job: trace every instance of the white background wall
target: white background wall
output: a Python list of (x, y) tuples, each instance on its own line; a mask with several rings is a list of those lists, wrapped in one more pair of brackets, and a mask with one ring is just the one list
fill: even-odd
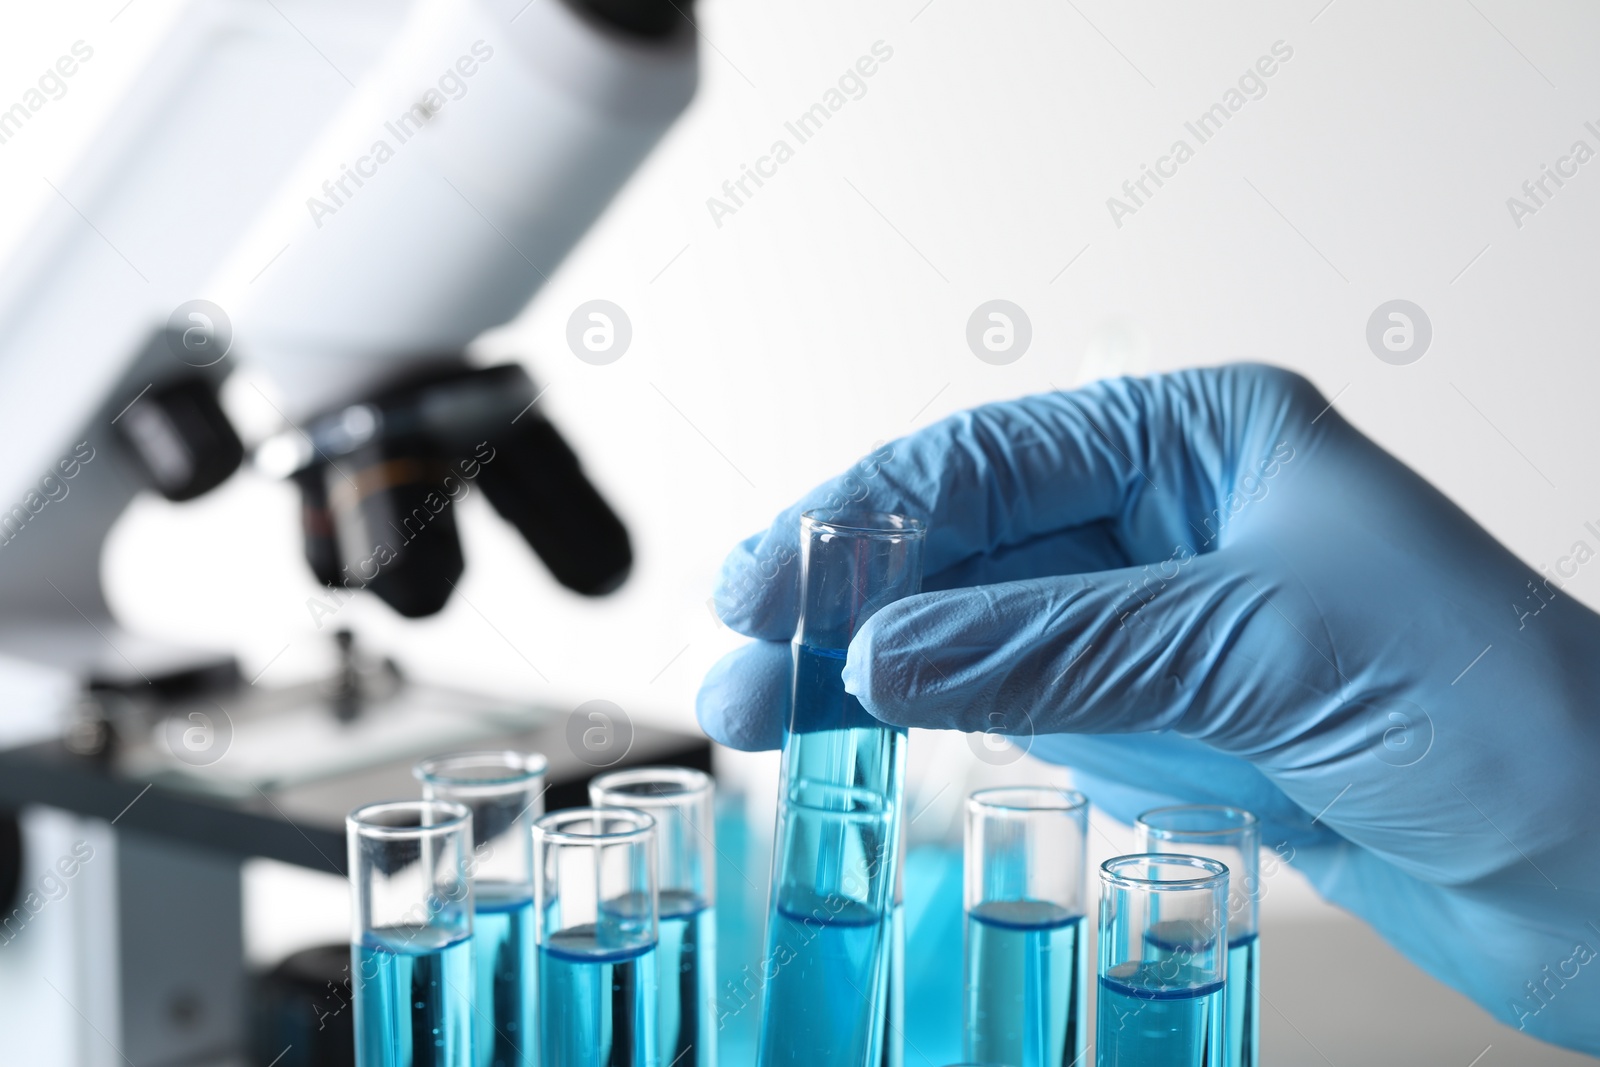
[[(872, 446), (966, 406), (1120, 372), (1145, 372), (1251, 357), (1296, 367), (1318, 383), (1346, 416), (1431, 479), (1532, 565), (1553, 562), (1600, 512), (1589, 417), (1596, 383), (1593, 248), (1600, 216), (1600, 162), (1590, 163), (1519, 229), (1505, 201), (1580, 138), (1600, 151), (1600, 69), (1592, 62), (1600, 9), (1586, 4), (1472, 0), (1123, 5), (1101, 0), (1020, 3), (703, 0), (704, 85), (695, 104), (602, 222), (522, 317), (483, 342), (485, 354), (522, 356), (549, 390), (543, 401), (632, 526), (639, 564), (626, 590), (600, 602), (562, 592), (480, 499), (464, 507), (464, 594), (432, 620), (404, 622), (373, 601), (353, 604), (339, 616), (420, 675), (566, 706), (603, 696), (638, 716), (689, 725), (699, 677), (736, 639), (713, 623), (705, 602), (722, 553), (803, 489), (842, 468)], [(305, 605), (316, 591), (300, 559), (293, 494), (247, 473), (191, 505), (141, 500), (120, 523), (103, 561), (114, 607), (130, 628), (238, 650), (248, 675), (283, 683), (326, 669), (328, 650)], [(92, 40), (98, 56), (0, 157), (0, 253), (20, 239), (52, 176), (68, 166), (176, 8), (174, 0), (41, 5), (12, 0), (0, 6), (0, 101), (9, 101), (76, 38)], [(716, 225), (705, 203), (880, 40), (894, 56), (745, 206)], [(1279, 40), (1294, 56), (1139, 212), (1115, 226), (1105, 202), (1177, 138)], [(618, 363), (591, 367), (565, 349), (569, 312), (593, 297), (619, 303), (633, 320), (634, 345)], [(1034, 325), (1031, 351), (1008, 367), (979, 362), (963, 339), (968, 314), (996, 296), (1021, 304)], [(1432, 348), (1410, 367), (1381, 363), (1364, 340), (1369, 313), (1393, 297), (1417, 302), (1433, 322)], [(1596, 576), (1582, 571), (1568, 590), (1594, 602)]]
[[(744, 4), (707, 0), (703, 89), (688, 115), (527, 313), (483, 345), (489, 353), (522, 355), (549, 392), (543, 400), (632, 525), (640, 564), (625, 592), (588, 602), (557, 589), (506, 526), (480, 506), (467, 507), (465, 595), (432, 620), (405, 623), (374, 602), (347, 609), (356, 626), (422, 674), (570, 704), (602, 695), (641, 715), (686, 717), (700, 674), (729, 645), (703, 604), (722, 553), (800, 491), (848, 464), (872, 445), (966, 406), (1101, 375), (1254, 358), (1289, 364), (1313, 377), (1351, 419), (1423, 472), (1531, 563), (1551, 562), (1600, 510), (1585, 477), (1593, 456), (1582, 426), (1595, 381), (1588, 262), (1600, 201), (1588, 166), (1519, 231), (1504, 204), (1519, 186), (1586, 132), (1597, 75), (1585, 52), (1600, 13), (1581, 5), (1439, 4), (1236, 4), (1221, 12), (1177, 4), (1136, 12), (1111, 4)], [(246, 474), (192, 505), (145, 501), (120, 524), (104, 568), (117, 611), (135, 628), (238, 648), (251, 675), (289, 645), (265, 677), (283, 680), (321, 667), (289, 491)], [(0, 238), (18, 234), (49, 170), (90, 123), (169, 0), (137, 0), (109, 24), (115, 4), (11, 10), (0, 65), (19, 86), (77, 35), (104, 41), (63, 100), (0, 154), (6, 203)], [(1147, 205), (1116, 228), (1104, 203), (1280, 39), (1295, 55)], [(716, 225), (704, 204), (881, 39), (894, 58), (736, 214)], [(575, 305), (598, 296), (620, 303), (635, 324), (632, 350), (609, 367), (582, 363), (565, 348), (564, 324)], [(1031, 351), (1009, 367), (980, 363), (963, 341), (969, 312), (994, 296), (1020, 303), (1034, 323)], [(1432, 349), (1411, 367), (1382, 364), (1364, 343), (1367, 315), (1395, 296), (1420, 303), (1434, 324)], [(1572, 591), (1588, 595), (1595, 576), (1581, 573)]]

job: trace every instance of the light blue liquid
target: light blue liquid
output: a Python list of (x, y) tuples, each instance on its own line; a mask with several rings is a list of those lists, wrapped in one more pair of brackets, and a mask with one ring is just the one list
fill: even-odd
[(542, 1067), (663, 1067), (657, 1053), (657, 971), (655, 943), (621, 949), (602, 948), (593, 926), (577, 926), (553, 934), (539, 949), (539, 1024)]
[(534, 984), (536, 961), (533, 904), (526, 887), (481, 882), (474, 888), (475, 906), (473, 944), (477, 976), (473, 1025), (474, 1056), (477, 1067), (534, 1067), (537, 1061)]
[(999, 901), (980, 904), (967, 913), (965, 995), (965, 1058), (973, 1061), (1028, 1067), (1067, 1067), (1080, 1061), (1087, 1045), (1084, 1030), (1086, 957), (1081, 918), (1051, 903), (1036, 901)]
[(717, 1026), (714, 1012), (716, 947), (715, 938), (715, 911), (693, 894), (671, 889), (660, 894), (659, 941), (657, 949), (659, 1050), (662, 1067), (715, 1067)]
[(895, 903), (889, 923), (889, 941), (887, 957), (887, 1005), (883, 1014), (885, 1023), (882, 1038), (881, 1067), (904, 1067), (905, 1006), (905, 925), (903, 904)]
[(1226, 983), (1227, 1039), (1227, 1064), (1231, 1067), (1257, 1067), (1259, 1060), (1259, 938), (1253, 933), (1230, 942)]
[(434, 926), (384, 928), (370, 932), (364, 942), (352, 946), (357, 1067), (471, 1067), (473, 955), (472, 939)]
[(773, 918), (768, 939), (770, 951), (765, 964), (769, 978), (762, 1022), (761, 1063), (767, 1067), (813, 1067), (823, 1064), (845, 1067), (872, 1067), (881, 1055), (880, 1042), (884, 1026), (880, 985), (888, 926), (886, 919), (855, 902), (817, 899), (814, 907), (798, 913), (780, 909)]
[(794, 703), (785, 746), (771, 910), (768, 919), (759, 1064), (765, 1066), (880, 1067), (887, 1019), (892, 900), (904, 775), (905, 733), (877, 722), (844, 690), (841, 674), (846, 652), (795, 645)]
[(716, 827), (718, 900), (715, 909), (717, 928), (715, 1029), (717, 1052), (723, 1065), (746, 1067), (756, 1061), (759, 1032), (761, 954), (764, 947), (763, 926), (767, 910), (766, 880), (753, 875), (758, 869), (770, 869), (770, 856), (765, 853), (764, 842), (752, 831), (744, 796), (719, 792)]
[(1100, 978), (1096, 1046), (1098, 1067), (1219, 1067), (1224, 1062), (1224, 983), (1202, 981), (1201, 972), (1169, 960), (1147, 960), (1118, 965)]

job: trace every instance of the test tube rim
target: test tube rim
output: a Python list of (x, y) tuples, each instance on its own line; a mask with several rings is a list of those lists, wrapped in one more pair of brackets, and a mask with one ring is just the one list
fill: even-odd
[[(1021, 816), (1037, 813), (1075, 813), (1086, 809), (1090, 803), (1088, 797), (1080, 791), (1043, 785), (1009, 785), (982, 788), (971, 792), (966, 799), (967, 810), (973, 814), (1004, 816), (1014, 814)], [(1066, 804), (1050, 804), (1046, 805), (1011, 803), (1000, 803), (993, 799), (1002, 794), (1046, 794), (1066, 800)]]
[[(656, 829), (656, 820), (647, 812), (635, 808), (613, 807), (603, 808), (591, 806), (559, 809), (548, 813), (535, 820), (532, 830), (536, 844), (555, 844), (567, 847), (605, 847), (642, 841), (652, 839)], [(597, 818), (631, 820), (637, 824), (630, 829), (606, 833), (576, 833), (556, 828), (559, 824), (569, 820)]]
[[(374, 802), (358, 806), (346, 815), (347, 831), (363, 838), (393, 840), (446, 835), (471, 826), (472, 812), (466, 805), (450, 800), (420, 798)], [(374, 816), (406, 809), (420, 811), (426, 809), (448, 815), (443, 821), (414, 825), (389, 825), (372, 821)]]
[[(610, 771), (592, 778), (588, 787), (592, 807), (613, 811), (621, 809), (677, 808), (692, 800), (697, 800), (710, 795), (714, 785), (712, 776), (698, 769), (668, 765), (659, 765)], [(630, 803), (615, 805), (600, 802), (601, 796), (612, 795), (617, 786), (641, 782), (658, 781), (665, 778), (675, 778), (687, 786), (679, 792), (649, 796), (625, 794)]]
[[(1199, 856), (1181, 853), (1144, 852), (1127, 854), (1111, 858), (1101, 863), (1099, 872), (1102, 882), (1117, 889), (1143, 891), (1174, 892), (1209, 891), (1227, 883), (1230, 873), (1229, 868), (1219, 861)], [(1193, 867), (1210, 873), (1202, 877), (1171, 880), (1143, 878), (1120, 874), (1116, 867), (1135, 864)]]
[(851, 537), (888, 540), (917, 540), (924, 537), (927, 527), (923, 520), (899, 513), (867, 509), (842, 508), (838, 509), (811, 509), (800, 514), (802, 532), (808, 535), (817, 531)]
[[(471, 750), (430, 757), (417, 761), (412, 768), (413, 777), (421, 783), (445, 788), (458, 795), (494, 794), (504, 791), (507, 786), (540, 780), (548, 773), (549, 760), (541, 753), (502, 749), (498, 750)], [(496, 778), (461, 778), (439, 773), (442, 764), (455, 764), (471, 760), (480, 760), (487, 766), (501, 765), (512, 773)]]
[[(1165, 841), (1190, 841), (1198, 843), (1207, 843), (1244, 834), (1259, 829), (1260, 821), (1255, 814), (1245, 809), (1230, 805), (1217, 805), (1196, 804), (1192, 805), (1166, 805), (1146, 810), (1135, 818), (1135, 827), (1152, 837)], [(1148, 821), (1150, 817), (1172, 812), (1213, 813), (1225, 813), (1230, 816), (1242, 816), (1234, 825), (1202, 830), (1176, 830), (1153, 825)]]

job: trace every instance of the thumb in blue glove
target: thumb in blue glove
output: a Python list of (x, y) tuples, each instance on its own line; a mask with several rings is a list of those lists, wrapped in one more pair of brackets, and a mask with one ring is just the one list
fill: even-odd
[(846, 686), (874, 716), (903, 726), (1001, 732), (1106, 784), (1095, 799), (1125, 820), (1153, 799), (1226, 802), (1256, 810), (1267, 834), (1329, 899), (1364, 918), (1414, 961), (1509, 1023), (1552, 1042), (1600, 1053), (1600, 977), (1587, 989), (1576, 971), (1600, 952), (1600, 718), (1593, 711), (1600, 619), (1525, 566), (1432, 487), (1354, 430), (1299, 376), (1269, 367), (1235, 366), (1104, 384), (975, 409), (897, 442), (808, 496), (730, 554), (716, 601), (725, 622), (758, 641), (714, 666), (699, 696), (700, 719), (711, 736), (740, 748), (775, 747), (781, 740), (798, 591), (798, 513), (841, 502), (926, 517), (925, 593), (882, 608), (854, 639), (844, 671)]

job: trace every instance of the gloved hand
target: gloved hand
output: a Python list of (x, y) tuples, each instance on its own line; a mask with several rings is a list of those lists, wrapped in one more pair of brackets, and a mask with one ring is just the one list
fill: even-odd
[(710, 671), (699, 696), (700, 721), (713, 738), (742, 749), (778, 747), (785, 719), (798, 592), (798, 514), (848, 504), (925, 518), (925, 593), (884, 607), (854, 638), (843, 673), (847, 688), (879, 719), (904, 726), (1004, 732), (1040, 756), (1075, 768), (1094, 801), (1124, 820), (1157, 803), (1222, 801), (1257, 812), (1266, 844), (1293, 860), (1326, 898), (1365, 919), (1413, 961), (1508, 1023), (1557, 1044), (1600, 1053), (1600, 682), (1600, 618), (1558, 590), (1600, 547), (1600, 538), (1583, 527), (1547, 577), (1529, 569), (1434, 488), (1356, 431), (1301, 377), (1272, 367), (1244, 365), (1109, 382), (975, 409), (893, 443), (804, 498), (727, 558), (715, 602), (723, 620), (758, 641), (727, 656)]

